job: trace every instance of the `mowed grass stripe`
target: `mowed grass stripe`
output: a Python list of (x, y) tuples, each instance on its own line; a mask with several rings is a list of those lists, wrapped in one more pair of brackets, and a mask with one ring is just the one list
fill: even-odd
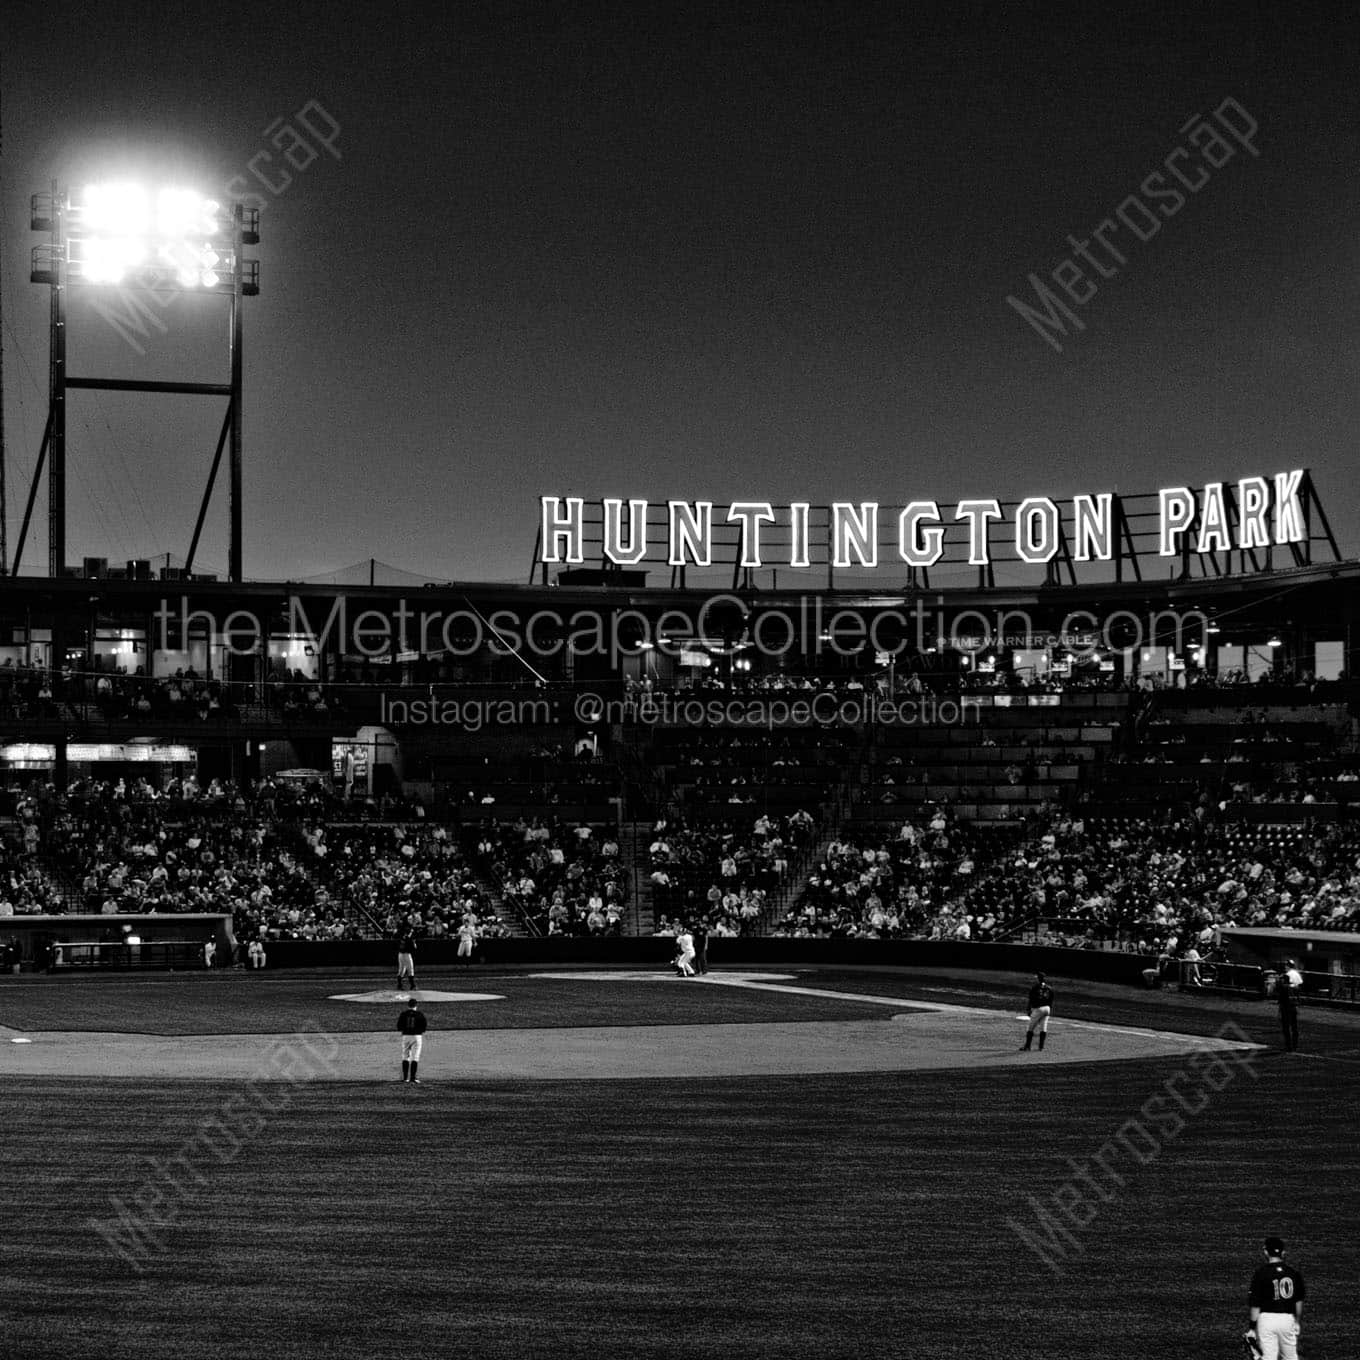
[(13, 1356), (229, 1357), (416, 1354), (487, 1356), (882, 1356), (1046, 1360), (1233, 1353), (1256, 1239), (1269, 1228), (1286, 1235), (1316, 1294), (1306, 1338), (1309, 1360), (1352, 1355), (1360, 1175), (1353, 1139), (1354, 1102), (1319, 1065), (1262, 1064), (1260, 1080), (1235, 1079), (1147, 1166), (1120, 1163), (1128, 1182), (1084, 1233), (1062, 1276), (1055, 1276), (1004, 1226), (1067, 1176), (1067, 1158), (1087, 1159), (1181, 1063), (1161, 1060), (1075, 1068), (823, 1078), (465, 1087), (445, 1080), (423, 1088), (319, 1086), (298, 1090), (230, 1165), (209, 1170), (210, 1186), (165, 1238), (170, 1251), (139, 1277), (109, 1254), (85, 1220), (137, 1186), (149, 1155), (165, 1158), (237, 1087), (15, 1081), (0, 1096), (10, 1154), (4, 1292)]

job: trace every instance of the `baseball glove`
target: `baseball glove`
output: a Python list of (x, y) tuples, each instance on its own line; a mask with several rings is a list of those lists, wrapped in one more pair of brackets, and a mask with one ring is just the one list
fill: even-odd
[(1242, 1333), (1243, 1353), (1247, 1360), (1261, 1360), (1262, 1351), (1255, 1328), (1250, 1328)]

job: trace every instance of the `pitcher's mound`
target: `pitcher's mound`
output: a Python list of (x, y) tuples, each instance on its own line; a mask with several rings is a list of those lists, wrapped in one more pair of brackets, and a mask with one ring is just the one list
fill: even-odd
[(465, 992), (449, 992), (416, 988), (403, 991), (381, 990), (363, 993), (331, 995), (329, 1000), (366, 1004), (405, 1005), (413, 995), (421, 1004), (500, 1001), (506, 999), (503, 995)]

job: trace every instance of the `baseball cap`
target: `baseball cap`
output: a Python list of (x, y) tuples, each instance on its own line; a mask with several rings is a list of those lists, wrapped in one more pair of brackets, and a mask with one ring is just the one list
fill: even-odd
[(1278, 1255), (1283, 1253), (1285, 1249), (1284, 1241), (1279, 1236), (1267, 1236), (1264, 1240), (1263, 1244), (1266, 1251), (1272, 1255)]

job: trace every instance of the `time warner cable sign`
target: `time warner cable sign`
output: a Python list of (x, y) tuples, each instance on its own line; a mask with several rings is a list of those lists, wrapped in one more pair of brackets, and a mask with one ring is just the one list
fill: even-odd
[(624, 567), (662, 561), (674, 568), (726, 565), (796, 569), (827, 565), (841, 569), (930, 568), (943, 562), (985, 567), (997, 560), (1043, 566), (1062, 553), (1075, 562), (1111, 561), (1122, 535), (1130, 556), (1142, 551), (1168, 558), (1186, 553), (1249, 552), (1306, 543), (1310, 535), (1304, 501), (1311, 492), (1302, 469), (1192, 487), (1171, 486), (1145, 496), (1120, 498), (1111, 493), (1078, 494), (1062, 504), (1044, 495), (1004, 504), (995, 498), (965, 499), (944, 508), (936, 500), (913, 500), (898, 506), (873, 501), (787, 504), (748, 500), (730, 502), (604, 498), (596, 502), (573, 496), (541, 496), (537, 561), (544, 565), (577, 566), (590, 559)]

